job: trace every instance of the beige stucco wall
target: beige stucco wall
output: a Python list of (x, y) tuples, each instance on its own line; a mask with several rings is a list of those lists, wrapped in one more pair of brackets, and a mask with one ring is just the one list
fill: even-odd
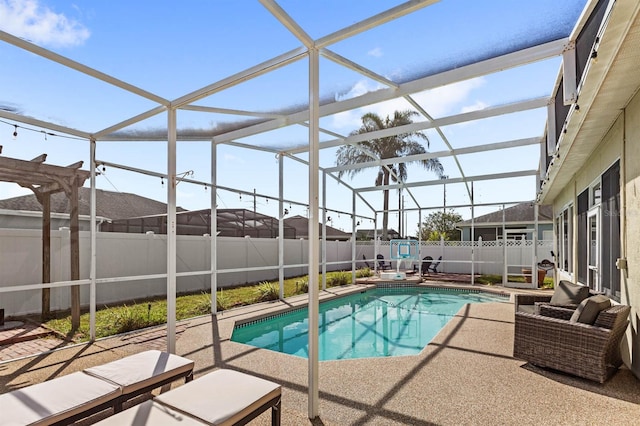
[(638, 333), (640, 325), (640, 185), (640, 95), (636, 94), (624, 112), (625, 145), (624, 167), (621, 171), (621, 179), (623, 183), (623, 195), (622, 200), (625, 211), (623, 223), (623, 255), (627, 258), (628, 269), (622, 276), (622, 297), (624, 302), (632, 306), (631, 325), (627, 334), (628, 340), (632, 354), (631, 367), (635, 374), (640, 378), (640, 337)]
[[(621, 279), (621, 303), (630, 305), (632, 309), (630, 326), (623, 344), (623, 358), (627, 366), (631, 368), (635, 375), (640, 377), (640, 339), (638, 335), (640, 324), (640, 202), (640, 94), (636, 95), (619, 117), (585, 164), (553, 201), (555, 216), (569, 203), (574, 204), (574, 230), (577, 226), (577, 221), (575, 216), (577, 204), (576, 196), (590, 185), (617, 160), (621, 159), (621, 179), (623, 187), (621, 191), (622, 219), (621, 223), (622, 241), (622, 257), (627, 258), (628, 270), (623, 272)], [(557, 278), (575, 280), (574, 276), (559, 271)], [(574, 231), (574, 265), (576, 265), (577, 242), (576, 233)]]

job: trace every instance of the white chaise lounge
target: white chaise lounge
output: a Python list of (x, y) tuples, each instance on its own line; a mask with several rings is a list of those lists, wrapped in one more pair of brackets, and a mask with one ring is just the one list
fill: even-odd
[(126, 357), (119, 360), (16, 390), (0, 395), (0, 426), (17, 425), (58, 425), (69, 424), (109, 408), (116, 412), (121, 411), (123, 402), (184, 377), (187, 382), (193, 378), (194, 362), (182, 357), (155, 350), (151, 350)]
[(281, 386), (273, 382), (232, 370), (220, 369), (196, 379), (186, 384), (155, 397), (151, 400), (125, 410), (98, 423), (101, 426), (118, 426), (125, 425), (146, 426), (157, 425), (174, 426), (181, 425), (188, 426), (197, 425), (236, 426), (245, 424), (271, 408), (271, 421), (273, 426), (279, 426), (281, 418)]

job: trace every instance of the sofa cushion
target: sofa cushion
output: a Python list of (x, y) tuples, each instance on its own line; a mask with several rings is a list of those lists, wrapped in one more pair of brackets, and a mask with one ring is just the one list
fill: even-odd
[(575, 284), (565, 280), (561, 280), (557, 285), (550, 301), (551, 305), (563, 306), (578, 305), (589, 296), (589, 287), (577, 284)]
[(570, 319), (570, 322), (577, 322), (589, 324), (593, 324), (601, 311), (610, 307), (611, 306), (611, 302), (609, 298), (603, 295), (595, 295), (583, 300), (576, 309)]

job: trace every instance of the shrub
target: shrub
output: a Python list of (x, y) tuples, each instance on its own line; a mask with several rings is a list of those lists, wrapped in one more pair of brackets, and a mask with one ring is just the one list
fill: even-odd
[(123, 333), (165, 323), (166, 313), (160, 315), (157, 311), (151, 312), (151, 304), (147, 304), (147, 312), (139, 308), (141, 305), (137, 305), (138, 309), (124, 305), (122, 308), (114, 312), (114, 326), (117, 334)]
[(349, 284), (351, 281), (351, 273), (340, 271), (341, 272), (336, 272), (332, 274), (330, 278), (328, 280), (328, 285), (331, 286), (340, 286)]
[(259, 284), (257, 289), (258, 291), (258, 295), (256, 299), (257, 302), (270, 301), (279, 299), (279, 287), (276, 283), (264, 281)]
[(221, 289), (217, 294), (216, 297), (216, 302), (217, 310), (220, 311), (226, 310), (232, 307), (232, 300), (227, 293), (225, 295)]
[(356, 272), (356, 278), (362, 278), (372, 276), (373, 274), (370, 268), (364, 267), (365, 268), (358, 269)]
[(303, 277), (300, 282), (296, 281), (296, 294), (301, 294), (308, 293), (309, 289), (309, 282), (308, 277)]

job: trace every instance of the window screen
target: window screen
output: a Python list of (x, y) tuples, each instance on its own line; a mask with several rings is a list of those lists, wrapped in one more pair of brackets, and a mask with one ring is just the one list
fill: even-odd
[(587, 283), (587, 236), (587, 215), (589, 203), (589, 189), (587, 189), (578, 195), (577, 204), (577, 252), (577, 271), (578, 281), (584, 284)]
[(620, 239), (620, 171), (619, 160), (602, 175), (602, 245), (601, 272), (602, 286), (603, 290), (611, 297), (620, 302), (620, 273), (616, 266), (616, 261), (621, 256)]

